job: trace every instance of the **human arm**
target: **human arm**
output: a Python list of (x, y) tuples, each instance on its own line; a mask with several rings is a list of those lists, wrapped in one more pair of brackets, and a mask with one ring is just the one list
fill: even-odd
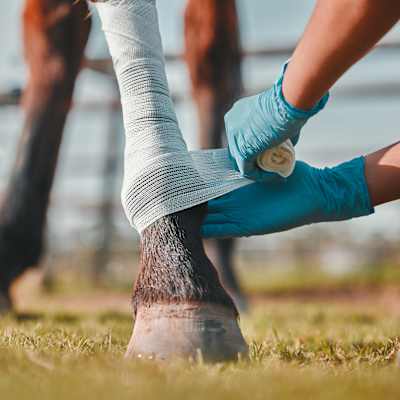
[(302, 109), (308, 109), (314, 106), (318, 101), (349, 68), (369, 52), (376, 43), (396, 24), (400, 17), (400, 1), (394, 0), (318, 0), (311, 18), (300, 41), (297, 46), (289, 64), (283, 82), (283, 94), (287, 101), (295, 107)]
[(396, 0), (319, 0), (303, 36), (299, 43), (287, 68), (283, 70), (273, 87), (257, 95), (239, 100), (225, 116), (225, 123), (230, 153), (242, 175), (257, 181), (261, 181), (269, 177), (257, 168), (256, 159), (260, 153), (289, 139), (295, 140), (308, 120), (323, 108), (328, 98), (327, 92), (346, 70), (367, 53), (398, 20), (400, 16), (400, 2)]

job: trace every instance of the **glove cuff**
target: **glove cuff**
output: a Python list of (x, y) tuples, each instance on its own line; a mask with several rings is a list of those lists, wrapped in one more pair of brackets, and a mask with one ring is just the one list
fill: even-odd
[(374, 207), (372, 206), (370, 196), (365, 177), (365, 157), (359, 157), (341, 164), (333, 168), (327, 168), (321, 171), (325, 176), (324, 183), (325, 189), (331, 193), (326, 198), (335, 199), (333, 203), (331, 203), (328, 211), (331, 216), (330, 220), (342, 220), (369, 215), (374, 213)]
[(329, 91), (324, 95), (314, 107), (308, 110), (303, 110), (296, 107), (289, 103), (285, 98), (283, 94), (282, 88), (284, 76), (285, 72), (290, 61), (289, 59), (282, 67), (280, 75), (278, 79), (274, 84), (274, 88), (276, 99), (279, 104), (281, 110), (286, 114), (287, 118), (291, 120), (294, 119), (307, 120), (316, 114), (324, 108), (328, 101), (330, 96)]

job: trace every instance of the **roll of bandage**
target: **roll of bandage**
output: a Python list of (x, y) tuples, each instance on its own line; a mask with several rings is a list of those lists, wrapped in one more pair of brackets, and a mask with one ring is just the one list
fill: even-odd
[(267, 150), (258, 156), (257, 161), (258, 167), (265, 171), (270, 172), (276, 173), (285, 178), (289, 177), (294, 170), (296, 161), (295, 156), (295, 150), (292, 141), (288, 140), (283, 143), (271, 149)]

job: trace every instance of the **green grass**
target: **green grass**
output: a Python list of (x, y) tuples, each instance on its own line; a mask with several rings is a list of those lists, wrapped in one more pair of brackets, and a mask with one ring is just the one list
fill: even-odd
[(294, 268), (267, 268), (260, 262), (250, 262), (251, 268), (248, 268), (246, 262), (241, 260), (238, 271), (243, 286), (247, 292), (262, 294), (292, 293), (295, 291), (316, 291), (331, 290), (338, 291), (371, 288), (377, 289), (389, 286), (394, 286), (398, 287), (400, 283), (400, 269), (399, 265), (388, 264), (364, 266), (355, 267), (354, 269), (342, 274), (333, 275), (317, 266), (309, 265), (293, 267)]
[(350, 304), (342, 305), (278, 303), (257, 306), (251, 314), (242, 318), (243, 331), (251, 347), (250, 361), (236, 364), (205, 365), (198, 363), (175, 362), (163, 365), (122, 360), (123, 354), (130, 335), (132, 322), (129, 314), (112, 312), (91, 314), (75, 313), (52, 313), (46, 312), (9, 316), (0, 319), (0, 399), (134, 399), (279, 399), (345, 399), (399, 398), (400, 389), (400, 370), (397, 365), (397, 352), (400, 348), (400, 319), (372, 306), (355, 307)]

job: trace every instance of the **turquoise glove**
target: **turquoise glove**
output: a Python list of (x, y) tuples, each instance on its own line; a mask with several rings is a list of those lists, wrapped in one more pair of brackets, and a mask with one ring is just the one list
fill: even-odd
[(256, 182), (209, 202), (208, 213), (202, 228), (202, 236), (207, 237), (234, 237), (259, 235), (288, 230), (300, 226), (317, 222), (345, 220), (373, 213), (364, 174), (364, 158), (360, 157), (332, 168), (319, 169), (312, 167), (305, 163), (298, 161), (292, 175), (286, 179), (279, 179), (269, 182)]
[(299, 110), (288, 103), (285, 99), (282, 92), (282, 83), (287, 64), (285, 64), (279, 78), (272, 88), (258, 95), (241, 99), (235, 103), (231, 110), (225, 116), (225, 124), (229, 150), (231, 156), (234, 160), (238, 171), (247, 178), (258, 181), (268, 180), (272, 173), (266, 173), (257, 167), (256, 162), (257, 156), (264, 151), (278, 145), (288, 139), (292, 139), (293, 144), (297, 143), (301, 129), (310, 117), (314, 115), (324, 107), (329, 97), (329, 92), (321, 99), (315, 107), (307, 111)]

